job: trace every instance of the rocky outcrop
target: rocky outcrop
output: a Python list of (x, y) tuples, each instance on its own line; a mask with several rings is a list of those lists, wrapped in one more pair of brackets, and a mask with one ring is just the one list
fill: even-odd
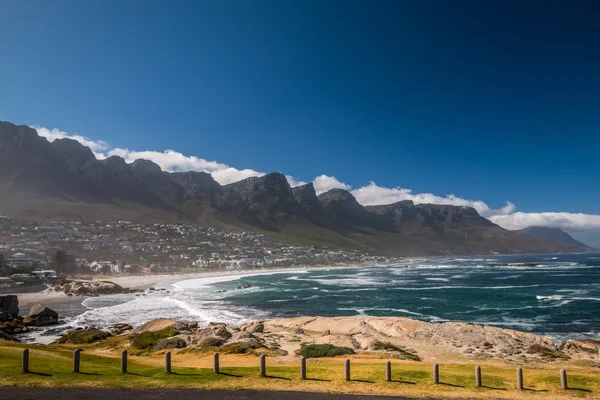
[(38, 326), (53, 325), (58, 323), (58, 313), (51, 309), (40, 304), (35, 304), (30, 308), (28, 316), (23, 319), (27, 324), (32, 325)]
[(66, 294), (72, 296), (83, 296), (90, 297), (108, 294), (133, 293), (139, 292), (142, 290), (133, 290), (121, 287), (120, 285), (107, 281), (69, 281), (54, 287), (54, 291), (62, 291)]
[(330, 344), (335, 346), (352, 348), (359, 352), (386, 352), (397, 353), (398, 358), (421, 359), (432, 361), (440, 359), (460, 357), (478, 359), (498, 359), (508, 362), (547, 362), (572, 358), (592, 359), (597, 356), (596, 343), (578, 342), (555, 347), (552, 340), (528, 333), (508, 329), (457, 322), (450, 322), (435, 324), (405, 318), (357, 316), (355, 317), (304, 317), (264, 321), (264, 332), (281, 338), (278, 343), (291, 353), (297, 350), (302, 344)]

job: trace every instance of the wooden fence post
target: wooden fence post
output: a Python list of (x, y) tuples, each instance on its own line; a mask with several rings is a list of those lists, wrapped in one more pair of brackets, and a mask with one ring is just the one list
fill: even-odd
[(482, 386), (482, 381), (481, 368), (480, 366), (476, 366), (475, 369), (476, 387), (479, 388)]
[(348, 359), (346, 359), (344, 363), (345, 367), (345, 379), (346, 381), (350, 381), (351, 379), (350, 364), (350, 360)]
[(568, 390), (568, 386), (566, 370), (562, 369), (561, 368), (560, 372), (561, 388), (564, 390)]
[(523, 371), (521, 367), (520, 367), (518, 368), (517, 369), (517, 390), (521, 390), (520, 391), (524, 390), (523, 377)]
[(219, 358), (219, 354), (220, 353), (216, 352), (213, 357), (213, 372), (219, 374), (220, 372)]
[(266, 371), (266, 355), (264, 354), (263, 353), (260, 357), (260, 374), (262, 377), (266, 377), (267, 376)]
[(302, 357), (300, 361), (300, 372), (301, 378), (302, 380), (306, 380), (306, 375), (307, 377), (306, 370), (306, 358)]
[(79, 373), (80, 371), (80, 359), (81, 351), (82, 350), (78, 349), (74, 351), (73, 356), (73, 372), (75, 373)]
[(388, 361), (386, 363), (386, 373), (385, 371), (386, 381), (388, 382), (392, 381), (391, 364), (391, 363), (392, 362)]
[(128, 360), (128, 354), (127, 350), (123, 350), (122, 352), (121, 361), (121, 373), (126, 374), (128, 371), (128, 364), (127, 366)]
[(439, 366), (436, 362), (433, 366), (433, 380), (434, 384), (439, 384)]
[(26, 374), (27, 373), (29, 373), (29, 351), (28, 349), (24, 349), (22, 353), (22, 372)]
[(165, 372), (169, 374), (172, 372), (171, 359), (171, 352), (166, 352), (165, 355)]

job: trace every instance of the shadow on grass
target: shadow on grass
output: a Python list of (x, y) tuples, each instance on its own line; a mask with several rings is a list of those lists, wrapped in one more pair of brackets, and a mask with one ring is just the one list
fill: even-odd
[(131, 372), (128, 372), (123, 374), (124, 375), (129, 375), (141, 377), (146, 377), (148, 376), (136, 373)]
[(523, 390), (529, 392), (546, 392), (550, 391), (546, 389), (541, 389), (537, 390), (539, 389), (528, 388), (524, 388)]
[(572, 388), (570, 387), (566, 390), (571, 391), (591, 392), (589, 393), (593, 392), (592, 391), (588, 389), (580, 388)]
[(311, 381), (326, 382), (330, 382), (332, 381), (327, 379), (311, 378), (307, 378), (304, 380)]
[(376, 382), (372, 381), (356, 379), (351, 379), (351, 382), (355, 382), (366, 383), (373, 384)]
[(102, 374), (98, 373), (80, 372), (82, 371), (78, 372), (78, 374), (82, 375), (91, 376), (102, 376)]
[(244, 376), (223, 372), (219, 372), (220, 376), (221, 375), (232, 377), (241, 378)]
[(291, 379), (289, 378), (274, 376), (269, 375), (265, 375), (264, 378), (273, 379), (284, 380), (291, 381)]
[(182, 376), (202, 376), (205, 374), (197, 373), (185, 373), (171, 372), (171, 375)]
[(449, 383), (441, 382), (438, 384), (441, 385), (453, 387), (460, 388), (464, 388), (464, 386), (460, 385), (453, 384)]
[(508, 389), (504, 388), (494, 387), (483, 385), (480, 387), (483, 388), (491, 390), (500, 390), (505, 391)]
[(399, 380), (392, 380), (389, 382), (392, 382), (406, 384), (416, 385), (416, 382), (407, 381)]
[(33, 375), (43, 376), (47, 377), (51, 377), (54, 375), (45, 373), (29, 371), (28, 374)]

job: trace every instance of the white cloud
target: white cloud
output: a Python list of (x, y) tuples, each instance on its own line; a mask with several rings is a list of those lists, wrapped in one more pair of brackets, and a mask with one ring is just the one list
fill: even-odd
[(332, 176), (320, 175), (315, 178), (313, 182), (315, 191), (318, 195), (332, 189), (339, 189), (350, 190), (351, 186), (344, 183)]
[(523, 229), (529, 226), (543, 226), (554, 227), (569, 230), (600, 230), (600, 215), (596, 215), (579, 213), (553, 212), (531, 213), (516, 212), (512, 214), (491, 216), (489, 219), (493, 222), (509, 230)]
[(286, 178), (288, 182), (291, 187), (295, 187), (303, 185), (304, 185), (308, 182), (305, 182), (301, 180), (299, 180), (294, 177), (290, 175), (286, 175)]
[(73, 139), (78, 141), (85, 146), (90, 148), (93, 152), (97, 152), (105, 150), (108, 148), (108, 144), (106, 142), (93, 140), (83, 136), (76, 134), (72, 135), (55, 128), (51, 129), (46, 128), (42, 127), (34, 126), (32, 128), (36, 129), (40, 137), (44, 137), (51, 142), (58, 139), (68, 138)]
[(413, 193), (412, 190), (398, 187), (394, 188), (381, 187), (372, 181), (369, 184), (360, 188), (353, 190), (352, 193), (360, 204), (365, 205), (381, 205), (390, 204), (404, 200), (411, 200), (416, 204), (440, 204), (460, 206), (467, 206), (475, 208), (481, 215), (487, 217), (492, 215), (507, 214), (514, 212), (515, 208), (514, 204), (507, 202), (506, 206), (498, 210), (492, 209), (484, 202), (465, 199), (451, 194), (444, 197), (439, 196), (429, 193)]
[(126, 162), (130, 163), (138, 159), (145, 159), (153, 161), (165, 171), (172, 172), (193, 171), (210, 173), (216, 181), (223, 185), (235, 182), (251, 177), (261, 176), (265, 173), (249, 169), (240, 170), (215, 161), (210, 161), (194, 156), (188, 156), (173, 150), (165, 150), (164, 152), (150, 151), (134, 151), (118, 148), (108, 151), (107, 156), (118, 156), (123, 158)]

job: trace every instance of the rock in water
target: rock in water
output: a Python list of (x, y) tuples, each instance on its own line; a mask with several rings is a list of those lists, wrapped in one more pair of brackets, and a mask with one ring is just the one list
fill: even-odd
[(58, 324), (58, 313), (46, 307), (41, 304), (36, 304), (30, 308), (28, 316), (29, 318), (35, 320), (37, 326), (49, 325)]
[(0, 309), (4, 310), (8, 314), (15, 317), (19, 314), (18, 299), (17, 295), (8, 295), (6, 296), (0, 296)]

